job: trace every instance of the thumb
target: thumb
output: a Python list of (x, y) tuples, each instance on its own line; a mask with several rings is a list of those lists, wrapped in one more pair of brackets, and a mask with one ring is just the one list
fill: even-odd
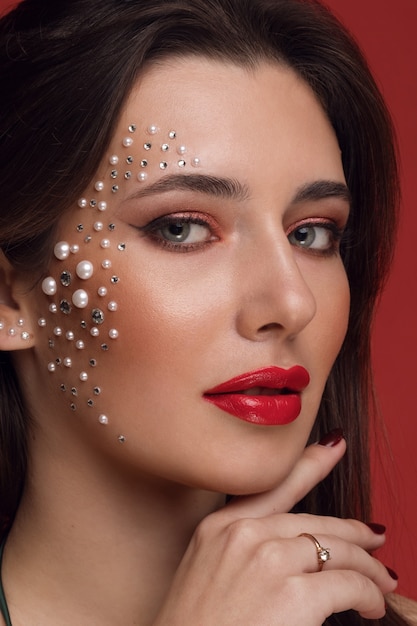
[(226, 508), (230, 513), (244, 517), (261, 517), (275, 513), (285, 513), (291, 510), (307, 493), (327, 476), (343, 456), (346, 450), (346, 443), (340, 430), (335, 430), (330, 433), (318, 443), (308, 446), (294, 466), (289, 475), (274, 489), (265, 493), (233, 498)]

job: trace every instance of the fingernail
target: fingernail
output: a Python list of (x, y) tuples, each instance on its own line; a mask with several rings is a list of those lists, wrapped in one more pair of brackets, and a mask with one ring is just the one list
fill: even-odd
[(384, 525), (377, 523), (373, 523), (371, 522), (366, 524), (375, 534), (380, 535), (384, 534), (386, 532), (386, 528)]
[(327, 447), (333, 447), (337, 445), (343, 438), (343, 431), (340, 427), (331, 431), (327, 434), (321, 438), (318, 444)]
[(390, 568), (386, 566), (385, 566), (391, 578), (398, 582), (399, 578), (395, 571), (394, 571)]

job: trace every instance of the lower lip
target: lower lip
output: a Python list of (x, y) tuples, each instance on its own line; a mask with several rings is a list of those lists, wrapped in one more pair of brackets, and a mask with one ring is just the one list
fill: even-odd
[(204, 399), (212, 403), (222, 410), (234, 416), (243, 420), (257, 425), (272, 426), (286, 425), (296, 420), (301, 411), (301, 399), (299, 394), (295, 393), (286, 395), (252, 396), (236, 393), (237, 394), (215, 394), (205, 395)]

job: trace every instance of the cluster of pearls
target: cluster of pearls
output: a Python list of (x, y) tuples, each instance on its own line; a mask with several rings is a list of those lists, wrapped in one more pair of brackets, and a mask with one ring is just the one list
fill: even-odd
[[(28, 331), (21, 329), (24, 325), (24, 320), (20, 317), (16, 322), (16, 327), (14, 326), (7, 328), (7, 334), (11, 337), (15, 337), (19, 336), (24, 341), (28, 341), (31, 336)], [(6, 329), (6, 325), (4, 321), (0, 321), (0, 332)]]

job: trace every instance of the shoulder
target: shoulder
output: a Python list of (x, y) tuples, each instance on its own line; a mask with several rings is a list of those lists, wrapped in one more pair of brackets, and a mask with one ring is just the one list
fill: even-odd
[(389, 594), (388, 599), (391, 606), (403, 617), (408, 620), (411, 626), (417, 626), (417, 602), (415, 601), (396, 594)]

